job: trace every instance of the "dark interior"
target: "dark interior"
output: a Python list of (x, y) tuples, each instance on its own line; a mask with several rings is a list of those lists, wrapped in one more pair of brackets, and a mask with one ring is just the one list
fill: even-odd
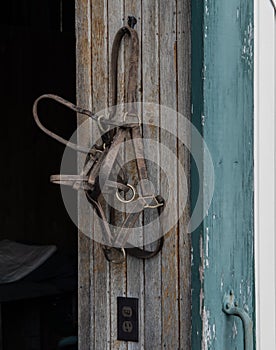
[[(59, 173), (64, 146), (51, 139), (39, 130), (32, 117), (32, 104), (39, 95), (46, 93), (53, 93), (75, 102), (75, 47), (74, 0), (10, 0), (1, 3), (1, 33), (0, 37), (1, 73), (1, 155), (2, 159), (1, 174), (1, 223), (0, 240), (7, 239), (22, 243), (34, 245), (57, 245), (57, 252), (35, 272), (21, 281), (0, 286), (1, 320), (0, 349), (9, 350), (34, 350), (77, 349), (74, 338), (77, 333), (76, 291), (77, 287), (77, 229), (67, 213), (63, 203), (59, 187), (48, 182), (50, 175)], [(76, 117), (67, 110), (48, 101), (42, 103), (39, 110), (44, 124), (51, 130), (68, 139), (76, 128)]]

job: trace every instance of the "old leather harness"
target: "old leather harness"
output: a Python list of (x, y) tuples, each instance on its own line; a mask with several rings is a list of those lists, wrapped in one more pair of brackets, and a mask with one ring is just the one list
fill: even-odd
[[(111, 67), (112, 104), (113, 108), (112, 113), (108, 119), (97, 115), (88, 110), (79, 107), (58, 96), (50, 94), (41, 95), (34, 103), (33, 108), (34, 118), (40, 129), (53, 138), (73, 149), (88, 154), (81, 175), (51, 175), (51, 182), (71, 186), (77, 190), (84, 190), (87, 198), (101, 219), (104, 245), (102, 246), (105, 255), (108, 260), (115, 263), (123, 262), (127, 253), (138, 258), (147, 259), (153, 257), (161, 250), (163, 243), (162, 236), (155, 244), (154, 251), (139, 248), (129, 244), (128, 240), (130, 231), (135, 224), (144, 208), (157, 209), (160, 216), (165, 204), (161, 196), (155, 196), (150, 189), (144, 151), (140, 121), (136, 106), (136, 97), (138, 68), (139, 46), (138, 35), (134, 28), (136, 21), (134, 17), (129, 17), (128, 25), (123, 27), (117, 32), (112, 46)], [(43, 99), (52, 99), (80, 114), (84, 114), (97, 121), (100, 129), (105, 132), (102, 136), (102, 144), (96, 144), (90, 149), (73, 143), (66, 140), (50, 131), (41, 124), (37, 111), (38, 102)], [(126, 110), (124, 114), (124, 119), (131, 118), (132, 122), (118, 122), (113, 119), (116, 113), (118, 83), (117, 78), (119, 49), (123, 39), (127, 35), (130, 39), (130, 52), (129, 63)], [(120, 146), (129, 137), (133, 145), (141, 192), (137, 195), (135, 188), (127, 182), (125, 171), (121, 171), (116, 181), (110, 181), (109, 177), (115, 165)], [(100, 197), (103, 190), (115, 195), (116, 199), (124, 203), (131, 203), (134, 209), (127, 214), (121, 228), (117, 234), (112, 234), (103, 208), (100, 202)], [(126, 200), (121, 196), (121, 192), (126, 193), (130, 191), (132, 195), (130, 199)], [(104, 184), (104, 188), (100, 188), (100, 183)], [(116, 257), (119, 253), (120, 258)], [(99, 175), (101, 171), (101, 180)]]

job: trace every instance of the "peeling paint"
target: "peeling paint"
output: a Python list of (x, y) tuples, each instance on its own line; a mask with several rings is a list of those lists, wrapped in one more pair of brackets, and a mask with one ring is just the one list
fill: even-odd
[(249, 283), (247, 283), (247, 295), (248, 297), (252, 296), (252, 294), (251, 287)]
[(221, 291), (223, 291), (224, 284), (223, 277), (221, 277), (220, 286)]
[(216, 334), (216, 326), (214, 322), (212, 329), (213, 327), (213, 339), (217, 340), (215, 339), (217, 339)]
[[(233, 318), (227, 318), (221, 309), (220, 299), (232, 286), (241, 308), (244, 304), (244, 296), (252, 314), (254, 307), (252, 296), (254, 289), (254, 276), (252, 271), (253, 261), (252, 247), (254, 242), (252, 227), (252, 166), (253, 94), (252, 74), (253, 70), (253, 10), (252, 1), (223, 1), (213, 2), (205, 0), (192, 5), (194, 11), (193, 54), (200, 59), (200, 64), (192, 62), (195, 69), (193, 75), (194, 92), (193, 102), (195, 107), (193, 118), (210, 147), (215, 168), (216, 186), (211, 207), (204, 220), (200, 233), (198, 232), (195, 241), (197, 254), (194, 258), (199, 280), (195, 283), (197, 294), (196, 307), (193, 312), (197, 328), (193, 329), (194, 349), (216, 350), (225, 349), (243, 349), (243, 336), (239, 319), (234, 323)], [(203, 191), (208, 190), (206, 180), (208, 176), (204, 174)], [(198, 328), (199, 336), (195, 337)], [(203, 237), (198, 242), (201, 233)], [(196, 318), (200, 313), (201, 319)]]
[(208, 0), (205, 0), (205, 12), (206, 16), (209, 16), (209, 7)]
[(204, 257), (203, 242), (202, 235), (200, 238), (200, 253), (201, 263), (199, 267), (200, 280), (202, 284), (203, 283), (204, 277)]
[(250, 71), (253, 69), (253, 49), (254, 45), (253, 38), (254, 40), (253, 25), (251, 20), (244, 31), (243, 36), (242, 53), (241, 58), (243, 59), (247, 66)]
[(209, 242), (210, 238), (209, 235), (209, 227), (206, 227), (206, 238), (205, 253), (205, 267), (208, 268), (209, 268)]
[(205, 26), (204, 31), (204, 37), (207, 38), (208, 36), (208, 26)]
[(200, 294), (200, 307), (199, 311), (201, 315), (203, 308), (203, 306), (204, 294), (202, 286), (203, 286), (204, 276), (204, 258), (203, 243), (203, 239), (201, 235), (200, 237), (200, 254), (201, 262), (199, 268), (199, 273), (201, 285)]
[(200, 290), (200, 316), (202, 313), (203, 307), (204, 295), (202, 287)]
[(203, 324), (203, 328), (202, 333), (203, 331), (202, 338), (202, 350), (208, 350), (208, 348), (211, 342), (211, 333), (209, 323), (209, 319), (210, 315), (208, 310), (204, 309), (206, 308), (204, 306), (202, 318)]
[(238, 334), (238, 331), (237, 326), (235, 320), (233, 323), (232, 332), (232, 336), (234, 340), (237, 336)]
[(207, 69), (207, 65), (204, 65), (202, 69), (202, 79), (205, 80), (206, 80)]
[(202, 319), (203, 323), (202, 338), (202, 350), (208, 350), (213, 343), (214, 340), (216, 340), (216, 328), (215, 323), (211, 324), (210, 321), (210, 311), (205, 309), (205, 306), (203, 309)]

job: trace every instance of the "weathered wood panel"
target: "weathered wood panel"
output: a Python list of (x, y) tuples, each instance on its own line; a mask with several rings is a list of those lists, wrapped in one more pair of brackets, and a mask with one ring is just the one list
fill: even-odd
[[(108, 43), (106, 38), (108, 33), (106, 20), (107, 14), (107, 0), (101, 1), (91, 0), (91, 33), (92, 37), (91, 44), (92, 83), (92, 107), (94, 112), (100, 111), (108, 107), (108, 50), (107, 52)], [(110, 327), (110, 314), (109, 310), (110, 306), (109, 287), (109, 265), (104, 256), (101, 245), (95, 241), (93, 254), (90, 261), (93, 262), (92, 276), (94, 288), (93, 294), (94, 298), (92, 302), (92, 307), (94, 326), (94, 331), (92, 335), (92, 348), (99, 349), (109, 349)], [(96, 236), (101, 230), (101, 226), (96, 214), (93, 215), (93, 231)], [(97, 125), (93, 124), (92, 134), (97, 140), (98, 130)]]
[[(143, 64), (142, 79), (143, 85), (142, 89), (144, 102), (159, 103), (159, 97), (160, 86), (159, 82), (160, 76), (159, 51), (159, 0), (155, 1), (148, 1), (143, 4), (143, 19), (142, 40), (143, 44), (142, 53), (142, 60)], [(144, 328), (145, 336), (144, 343), (145, 349), (149, 349), (155, 343), (157, 348), (161, 348), (162, 338), (162, 329), (161, 325), (162, 315), (161, 294), (162, 284), (161, 275), (162, 277), (161, 266), (161, 254), (158, 254), (155, 258), (145, 262), (145, 274), (147, 277), (145, 280), (145, 293)], [(160, 124), (159, 121), (159, 113), (143, 115), (145, 123), (153, 122), (157, 127), (153, 128), (146, 127), (144, 130), (144, 137), (153, 139), (157, 142), (160, 142), (159, 132), (157, 128)], [(149, 179), (155, 179), (156, 192), (160, 192), (160, 185), (158, 169), (149, 166)], [(144, 214), (144, 221), (145, 225), (156, 217), (152, 211)], [(159, 153), (156, 157), (156, 162), (160, 162)], [(144, 234), (150, 234), (146, 228)], [(146, 154), (151, 150), (146, 150)], [(151, 329), (155, 329), (154, 333)]]
[[(93, 259), (91, 262), (91, 253), (93, 250), (94, 242), (83, 233), (79, 232), (78, 252), (79, 262), (79, 279), (78, 283), (79, 291), (78, 295), (79, 309), (79, 322), (78, 326), (79, 342), (79, 349), (88, 349), (92, 348), (92, 336), (94, 329), (93, 307), (94, 291), (93, 284), (94, 282), (93, 275), (91, 275), (91, 264), (93, 264)], [(92, 109), (91, 59), (91, 34), (90, 11), (90, 0), (84, 0), (76, 2), (76, 66), (77, 104)], [(78, 205), (78, 209), (81, 215), (78, 215), (79, 227), (86, 229), (92, 226), (91, 215), (91, 211), (87, 210), (87, 206), (79, 195)], [(90, 145), (90, 132), (85, 132), (81, 129), (78, 133), (78, 138), (82, 144)], [(84, 155), (79, 154), (79, 163), (82, 163)], [(85, 118), (79, 117), (79, 123), (83, 122)]]
[[(189, 215), (188, 205), (178, 224), (166, 235), (164, 249), (158, 256), (147, 262), (128, 257), (125, 264), (117, 265), (106, 263), (98, 243), (94, 243), (80, 234), (79, 259), (80, 288), (79, 299), (79, 332), (80, 336), (79, 349), (116, 349), (120, 350), (153, 349), (165, 348), (170, 349), (190, 349), (190, 241), (185, 229)], [(190, 118), (190, 18), (189, 1), (172, 1), (110, 0), (106, 1), (94, 0), (78, 0), (76, 4), (77, 28), (77, 62), (79, 74), (77, 84), (78, 103), (96, 112), (107, 106), (110, 101), (110, 58), (113, 39), (116, 32), (126, 21), (128, 15), (134, 15), (138, 21), (136, 28), (140, 39), (140, 55), (138, 100), (166, 105)], [(117, 341), (117, 296), (139, 297), (139, 343)], [(144, 136), (165, 144), (171, 148), (174, 153), (178, 155), (189, 174), (189, 160), (187, 151), (180, 144), (178, 149), (177, 139), (155, 128), (144, 127)], [(176, 134), (187, 133), (176, 113), (172, 115), (171, 121), (156, 113), (154, 123), (166, 128), (166, 122), (171, 124)], [(119, 103), (124, 101), (126, 76), (124, 70), (126, 61), (125, 56), (121, 51), (119, 63)], [(96, 221), (87, 216), (83, 205), (79, 202), (79, 219), (85, 227), (91, 227), (91, 232), (97, 228)], [(178, 211), (178, 194), (177, 161), (167, 160), (175, 171), (174, 179), (170, 179), (174, 184), (174, 210)], [(161, 194), (163, 180), (155, 167), (149, 167), (149, 177)], [(89, 136), (94, 130), (88, 130), (85, 135), (80, 134), (79, 138), (84, 143), (89, 141)], [(145, 223), (151, 221), (155, 214), (147, 212), (142, 219)], [(143, 118), (146, 123), (153, 116), (144, 114)], [(157, 164), (160, 155), (156, 155)], [(146, 154), (151, 151), (146, 148)]]
[[(139, 343), (130, 342), (128, 345), (128, 350), (135, 350), (144, 349), (144, 344), (145, 340), (144, 333), (144, 314), (145, 310), (144, 287), (144, 262), (141, 260), (137, 261), (135, 257), (128, 256), (127, 261), (127, 296), (131, 297), (135, 297), (139, 299), (139, 336), (140, 340)], [(142, 2), (138, 1), (125, 1), (125, 20), (128, 15), (133, 15), (137, 18), (138, 24), (136, 29), (139, 37), (139, 52), (141, 58), (142, 44), (141, 38), (142, 28)], [(141, 86), (142, 82), (141, 75), (141, 59), (139, 59), (138, 85), (137, 92), (137, 100), (141, 102), (142, 94)], [(141, 245), (143, 244), (143, 230), (142, 226), (143, 222), (143, 216), (141, 215), (138, 220), (137, 224), (140, 226), (137, 243)], [(136, 165), (134, 161), (134, 165), (129, 168), (133, 183), (137, 183), (139, 180), (137, 174)], [(130, 52), (127, 47), (125, 53), (126, 55)], [(125, 62), (127, 62), (127, 56), (125, 56)], [(126, 153), (132, 151), (126, 149)], [(127, 80), (125, 83), (125, 87), (127, 87)], [(138, 108), (138, 113), (140, 112), (140, 108)]]
[[(232, 349), (243, 349), (243, 331), (241, 321), (234, 317), (225, 315), (222, 310), (222, 298), (232, 288), (240, 305), (254, 320), (254, 266), (253, 203), (253, 0), (233, 1), (219, 0), (221, 1), (194, 1), (192, 6), (193, 50), (192, 60), (193, 64), (193, 119), (202, 133), (211, 153), (215, 171), (215, 190), (211, 206), (201, 228), (193, 234), (194, 281), (193, 286), (193, 348), (225, 350)], [(204, 183), (208, 182), (208, 174), (204, 172)], [(203, 164), (207, 160), (203, 153)]]
[[(162, 340), (161, 347), (167, 349), (178, 348), (179, 340), (178, 284), (178, 254), (177, 227), (175, 226), (165, 235), (165, 242), (162, 251), (162, 259), (161, 263), (162, 269)], [(160, 2), (160, 30), (159, 34), (160, 40), (160, 104), (167, 106), (175, 110), (177, 109), (177, 93), (176, 84), (177, 62), (176, 58), (177, 54), (176, 47), (176, 1)], [(171, 124), (172, 130), (177, 131), (177, 114), (172, 114), (169, 118), (161, 112), (160, 119), (161, 133), (160, 138), (160, 142), (170, 148), (176, 150), (177, 148), (176, 138), (172, 135), (168, 135), (164, 130), (169, 130)], [(177, 171), (169, 180), (172, 185), (172, 191), (170, 195), (175, 199), (172, 203), (172, 212), (178, 211), (178, 184)], [(177, 164), (176, 159), (170, 159), (170, 166), (177, 170)], [(161, 188), (165, 187), (166, 173), (161, 179)], [(167, 161), (161, 153), (161, 161)], [(166, 13), (165, 21), (161, 15)]]
[[(178, 227), (179, 233), (179, 271), (180, 275), (179, 282), (179, 323), (180, 349), (191, 349), (190, 337), (191, 333), (191, 308), (188, 307), (189, 303), (191, 304), (191, 277), (190, 273), (191, 259), (191, 239), (190, 234), (187, 229), (187, 219), (190, 213), (190, 203), (188, 199), (183, 215), (179, 219)], [(177, 101), (178, 111), (186, 118), (190, 119), (191, 108), (190, 103), (191, 95), (190, 91), (191, 81), (190, 77), (191, 65), (191, 51), (190, 32), (191, 28), (190, 15), (190, 1), (184, 6), (178, 0), (177, 5), (177, 30), (176, 44), (177, 54)], [(189, 154), (183, 145), (179, 141), (178, 146), (178, 157), (180, 162), (186, 171), (187, 184), (187, 188), (190, 189), (190, 158)], [(177, 130), (179, 135), (186, 140), (188, 146), (190, 146), (190, 130), (187, 131), (182, 119), (178, 118)], [(180, 195), (178, 199), (180, 208), (184, 199)], [(180, 187), (178, 192), (181, 193)], [(178, 187), (182, 186), (178, 183)]]
[[(111, 264), (110, 267), (110, 297), (111, 329), (110, 337), (111, 341), (111, 349), (120, 350), (127, 350), (127, 343), (117, 340), (117, 296), (122, 296), (123, 297), (127, 295), (126, 282), (127, 284), (127, 266), (126, 263), (121, 265)], [(124, 0), (108, 0), (108, 17), (104, 20), (108, 22), (109, 62), (110, 63), (111, 50), (114, 37), (118, 29), (124, 25)], [(119, 56), (118, 69), (118, 105), (124, 102), (125, 83), (124, 62), (124, 55), (122, 49)], [(115, 215), (115, 219), (118, 225), (122, 222), (123, 218), (119, 215)], [(109, 74), (111, 74), (111, 68), (109, 63)], [(111, 88), (109, 84), (110, 90), (109, 90), (111, 98)], [(122, 149), (121, 155), (122, 157), (123, 150)], [(109, 78), (109, 83), (112, 81)]]

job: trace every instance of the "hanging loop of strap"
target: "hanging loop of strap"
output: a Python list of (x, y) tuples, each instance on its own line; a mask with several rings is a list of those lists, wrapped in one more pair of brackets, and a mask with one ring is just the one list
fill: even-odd
[(45, 99), (49, 99), (61, 104), (79, 114), (87, 116), (93, 120), (97, 121), (105, 130), (109, 126), (118, 126), (118, 123), (114, 123), (108, 120), (103, 118), (103, 115), (98, 116), (94, 114), (90, 111), (86, 109), (79, 107), (59, 96), (52, 94), (43, 94), (34, 101), (33, 108), (33, 113), (34, 119), (38, 127), (46, 134), (52, 138), (76, 151), (81, 152), (86, 154), (90, 152), (90, 148), (84, 147), (73, 143), (65, 139), (51, 131), (46, 128), (41, 122), (38, 115), (38, 105), (41, 100)]
[(114, 110), (111, 116), (111, 120), (113, 118), (116, 112), (117, 99), (118, 93), (118, 63), (119, 53), (120, 47), (124, 37), (128, 36), (130, 40), (130, 52), (128, 62), (128, 74), (127, 93), (127, 97), (128, 109), (127, 114), (130, 115), (137, 116), (136, 101), (137, 103), (137, 91), (138, 71), (139, 49), (139, 41), (137, 31), (129, 26), (124, 26), (119, 30), (115, 36), (112, 48), (111, 59), (111, 78), (112, 100), (112, 106), (114, 106)]

